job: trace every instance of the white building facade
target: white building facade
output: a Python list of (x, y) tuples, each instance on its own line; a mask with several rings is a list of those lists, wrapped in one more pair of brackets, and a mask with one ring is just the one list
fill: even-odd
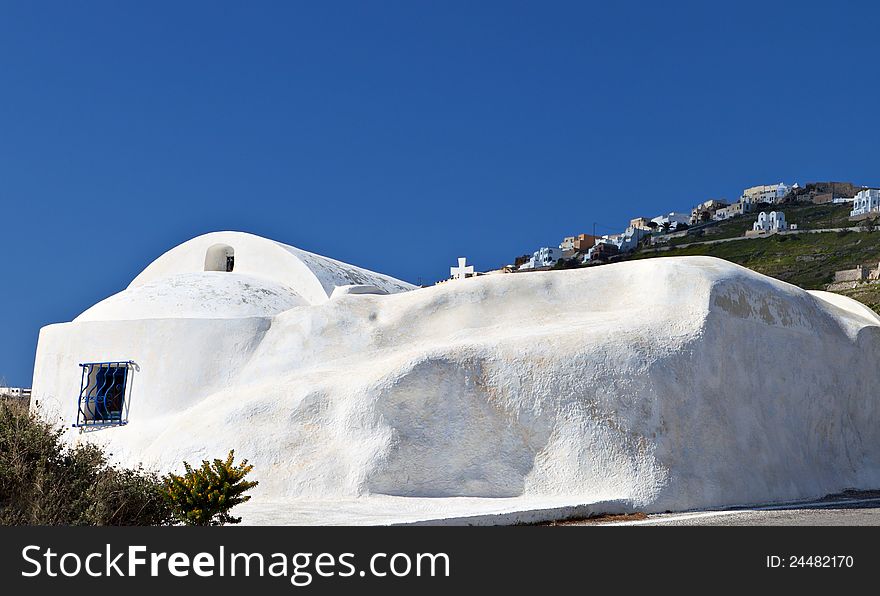
[(655, 223), (661, 228), (666, 224), (669, 224), (670, 231), (683, 224), (687, 225), (690, 219), (690, 215), (686, 213), (671, 212), (667, 214), (660, 215), (650, 220)]
[(575, 236), (565, 237), (559, 246), (560, 250), (565, 251), (570, 251), (574, 250)]
[(544, 267), (551, 267), (557, 263), (562, 257), (562, 249), (555, 247), (542, 247), (535, 251), (529, 261), (520, 266), (520, 270), (534, 269)]
[(621, 252), (626, 252), (631, 251), (637, 248), (640, 241), (650, 235), (650, 232), (640, 229), (628, 228), (624, 233), (616, 236), (614, 243), (617, 245)]
[(744, 190), (742, 195), (741, 200), (745, 199), (753, 203), (763, 203), (774, 204), (778, 203), (794, 189), (798, 186), (796, 183), (790, 186), (780, 182), (781, 183), (770, 185), (761, 185), (748, 188)]
[(589, 249), (582, 261), (586, 263), (592, 260), (594, 252), (600, 250), (599, 245), (603, 244), (616, 246), (620, 253), (628, 252), (636, 249), (641, 240), (651, 235), (651, 231), (630, 227), (621, 234), (605, 235), (597, 240), (594, 246)]
[(851, 217), (861, 216), (871, 212), (880, 211), (880, 190), (876, 189), (865, 189), (856, 194), (853, 204), (853, 208), (850, 214)]
[(722, 221), (730, 218), (744, 215), (752, 212), (756, 203), (751, 196), (743, 196), (734, 203), (726, 207), (717, 210), (713, 216), (713, 219), (717, 221)]
[(0, 387), (0, 397), (18, 398), (25, 399), (30, 398), (31, 394), (31, 388), (9, 387)]
[(771, 233), (781, 231), (785, 231), (788, 227), (783, 212), (773, 211), (769, 213), (763, 212), (759, 213), (757, 220), (753, 225), (753, 232)]
[(729, 203), (723, 200), (710, 199), (699, 204), (693, 208), (688, 222), (691, 226), (713, 218), (718, 209), (724, 208), (729, 206)]
[(45, 416), (54, 420), (62, 419), (71, 432), (99, 430), (126, 434), (130, 415), (143, 428), (162, 424), (169, 414), (183, 411), (219, 388), (246, 365), (276, 316), (303, 307), (327, 304), (334, 300), (351, 300), (355, 294), (382, 295), (409, 291), (416, 287), (406, 282), (257, 236), (239, 232), (214, 232), (189, 240), (156, 259), (123, 290), (89, 308), (71, 322), (48, 325), (40, 330), (35, 363), (32, 403), (39, 403)]

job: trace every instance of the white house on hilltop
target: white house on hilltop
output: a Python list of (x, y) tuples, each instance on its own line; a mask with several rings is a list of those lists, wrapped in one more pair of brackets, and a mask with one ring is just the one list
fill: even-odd
[(641, 240), (651, 235), (650, 231), (645, 229), (629, 227), (623, 233), (619, 234), (606, 235), (596, 240), (595, 245), (589, 249), (583, 259), (584, 263), (590, 262), (593, 258), (594, 253), (603, 253), (605, 248), (601, 245), (612, 245), (618, 250), (614, 251), (622, 253), (635, 250)]
[(727, 208), (729, 204), (723, 200), (710, 199), (699, 204), (692, 209), (688, 222), (691, 226), (714, 218), (716, 212), (720, 209)]
[(751, 197), (743, 196), (735, 202), (728, 206), (717, 210), (713, 216), (713, 219), (717, 221), (722, 221), (730, 218), (747, 214), (752, 212), (756, 203)]
[(555, 247), (542, 247), (535, 251), (529, 261), (520, 266), (519, 270), (525, 270), (546, 267), (550, 267), (556, 264), (562, 257), (562, 249)]
[(851, 217), (865, 215), (871, 212), (880, 211), (880, 190), (876, 189), (864, 189), (857, 193), (853, 202), (853, 208), (850, 214)]
[(781, 182), (776, 184), (753, 186), (744, 190), (741, 199), (745, 199), (749, 202), (754, 203), (763, 203), (774, 204), (778, 203), (794, 189), (799, 185), (795, 184), (790, 186)]
[(650, 220), (661, 228), (666, 224), (669, 224), (670, 228), (674, 230), (677, 227), (682, 224), (687, 224), (690, 220), (690, 215), (686, 213), (670, 212), (671, 213), (660, 215)]
[(787, 226), (783, 212), (772, 211), (768, 214), (764, 212), (759, 213), (757, 220), (753, 225), (753, 231), (760, 233), (773, 233), (786, 230)]
[(31, 395), (31, 388), (9, 387), (0, 387), (0, 397), (14, 398), (25, 399), (29, 399)]

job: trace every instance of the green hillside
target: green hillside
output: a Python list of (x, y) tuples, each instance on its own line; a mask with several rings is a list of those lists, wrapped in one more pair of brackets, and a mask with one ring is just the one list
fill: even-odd
[[(771, 206), (767, 205), (757, 211), (780, 211), (784, 213), (787, 222), (791, 224), (797, 224), (800, 230), (808, 230), (851, 227), (856, 225), (848, 219), (851, 208), (851, 204), (828, 204), (819, 205), (807, 204), (792, 204)], [(674, 246), (688, 243), (742, 237), (746, 231), (751, 229), (757, 217), (757, 212), (733, 218), (704, 229), (697, 230), (687, 236), (673, 239), (669, 244)]]
[(644, 258), (668, 256), (702, 255), (719, 257), (799, 286), (805, 289), (821, 289), (823, 285), (831, 282), (835, 271), (852, 268), (860, 264), (872, 264), (875, 268), (880, 260), (880, 232), (859, 232), (841, 231), (800, 234), (796, 235), (775, 235), (763, 238), (747, 239), (715, 244), (696, 244), (661, 252), (643, 251), (635, 254), (632, 258)]

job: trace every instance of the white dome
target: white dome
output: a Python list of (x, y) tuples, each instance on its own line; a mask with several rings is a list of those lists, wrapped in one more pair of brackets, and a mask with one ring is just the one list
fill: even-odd
[(294, 307), (308, 304), (306, 300), (289, 287), (268, 279), (241, 274), (221, 272), (200, 272), (172, 275), (131, 287), (100, 302), (87, 310), (74, 320), (78, 322), (176, 318), (193, 318), (216, 319), (256, 317), (269, 317)]
[(247, 233), (226, 231), (204, 234), (181, 244), (162, 255), (153, 262), (132, 281), (129, 287), (135, 287), (172, 275), (205, 271), (226, 271), (227, 257), (231, 258), (231, 271), (272, 281), (291, 288), (311, 305), (325, 303), (336, 287), (346, 285), (372, 285), (387, 293), (395, 293), (416, 289), (413, 285), (395, 278), (299, 249), (295, 247)]

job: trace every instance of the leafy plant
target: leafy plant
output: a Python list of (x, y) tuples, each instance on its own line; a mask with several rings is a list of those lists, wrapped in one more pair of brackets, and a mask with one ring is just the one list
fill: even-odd
[(204, 460), (200, 468), (193, 468), (189, 463), (183, 462), (186, 471), (184, 475), (169, 474), (164, 477), (166, 499), (172, 510), (174, 518), (178, 521), (188, 525), (208, 526), (239, 523), (242, 519), (231, 516), (229, 512), (234, 506), (249, 500), (250, 496), (243, 493), (256, 486), (258, 482), (245, 480), (245, 476), (253, 469), (245, 459), (239, 465), (234, 465), (234, 450), (230, 450), (226, 460), (214, 459), (212, 463)]
[(103, 452), (92, 444), (68, 448), (61, 441), (62, 430), (28, 410), (27, 404), (12, 400), (0, 399), (0, 525), (165, 525), (171, 522), (171, 511), (162, 494), (163, 483), (157, 476), (141, 469), (129, 470), (110, 466)]
[(217, 525), (241, 521), (228, 513), (231, 508), (250, 499), (244, 493), (258, 483), (243, 480), (253, 467), (244, 462), (233, 465), (234, 451), (223, 461), (203, 462), (201, 469), (194, 469), (185, 463), (186, 474), (179, 476), (172, 474), (162, 477), (141, 468), (129, 469), (110, 465), (104, 452), (90, 443), (67, 448), (62, 441), (63, 429), (41, 418), (20, 401), (0, 399), (0, 525), (169, 525), (176, 522), (194, 525)]

